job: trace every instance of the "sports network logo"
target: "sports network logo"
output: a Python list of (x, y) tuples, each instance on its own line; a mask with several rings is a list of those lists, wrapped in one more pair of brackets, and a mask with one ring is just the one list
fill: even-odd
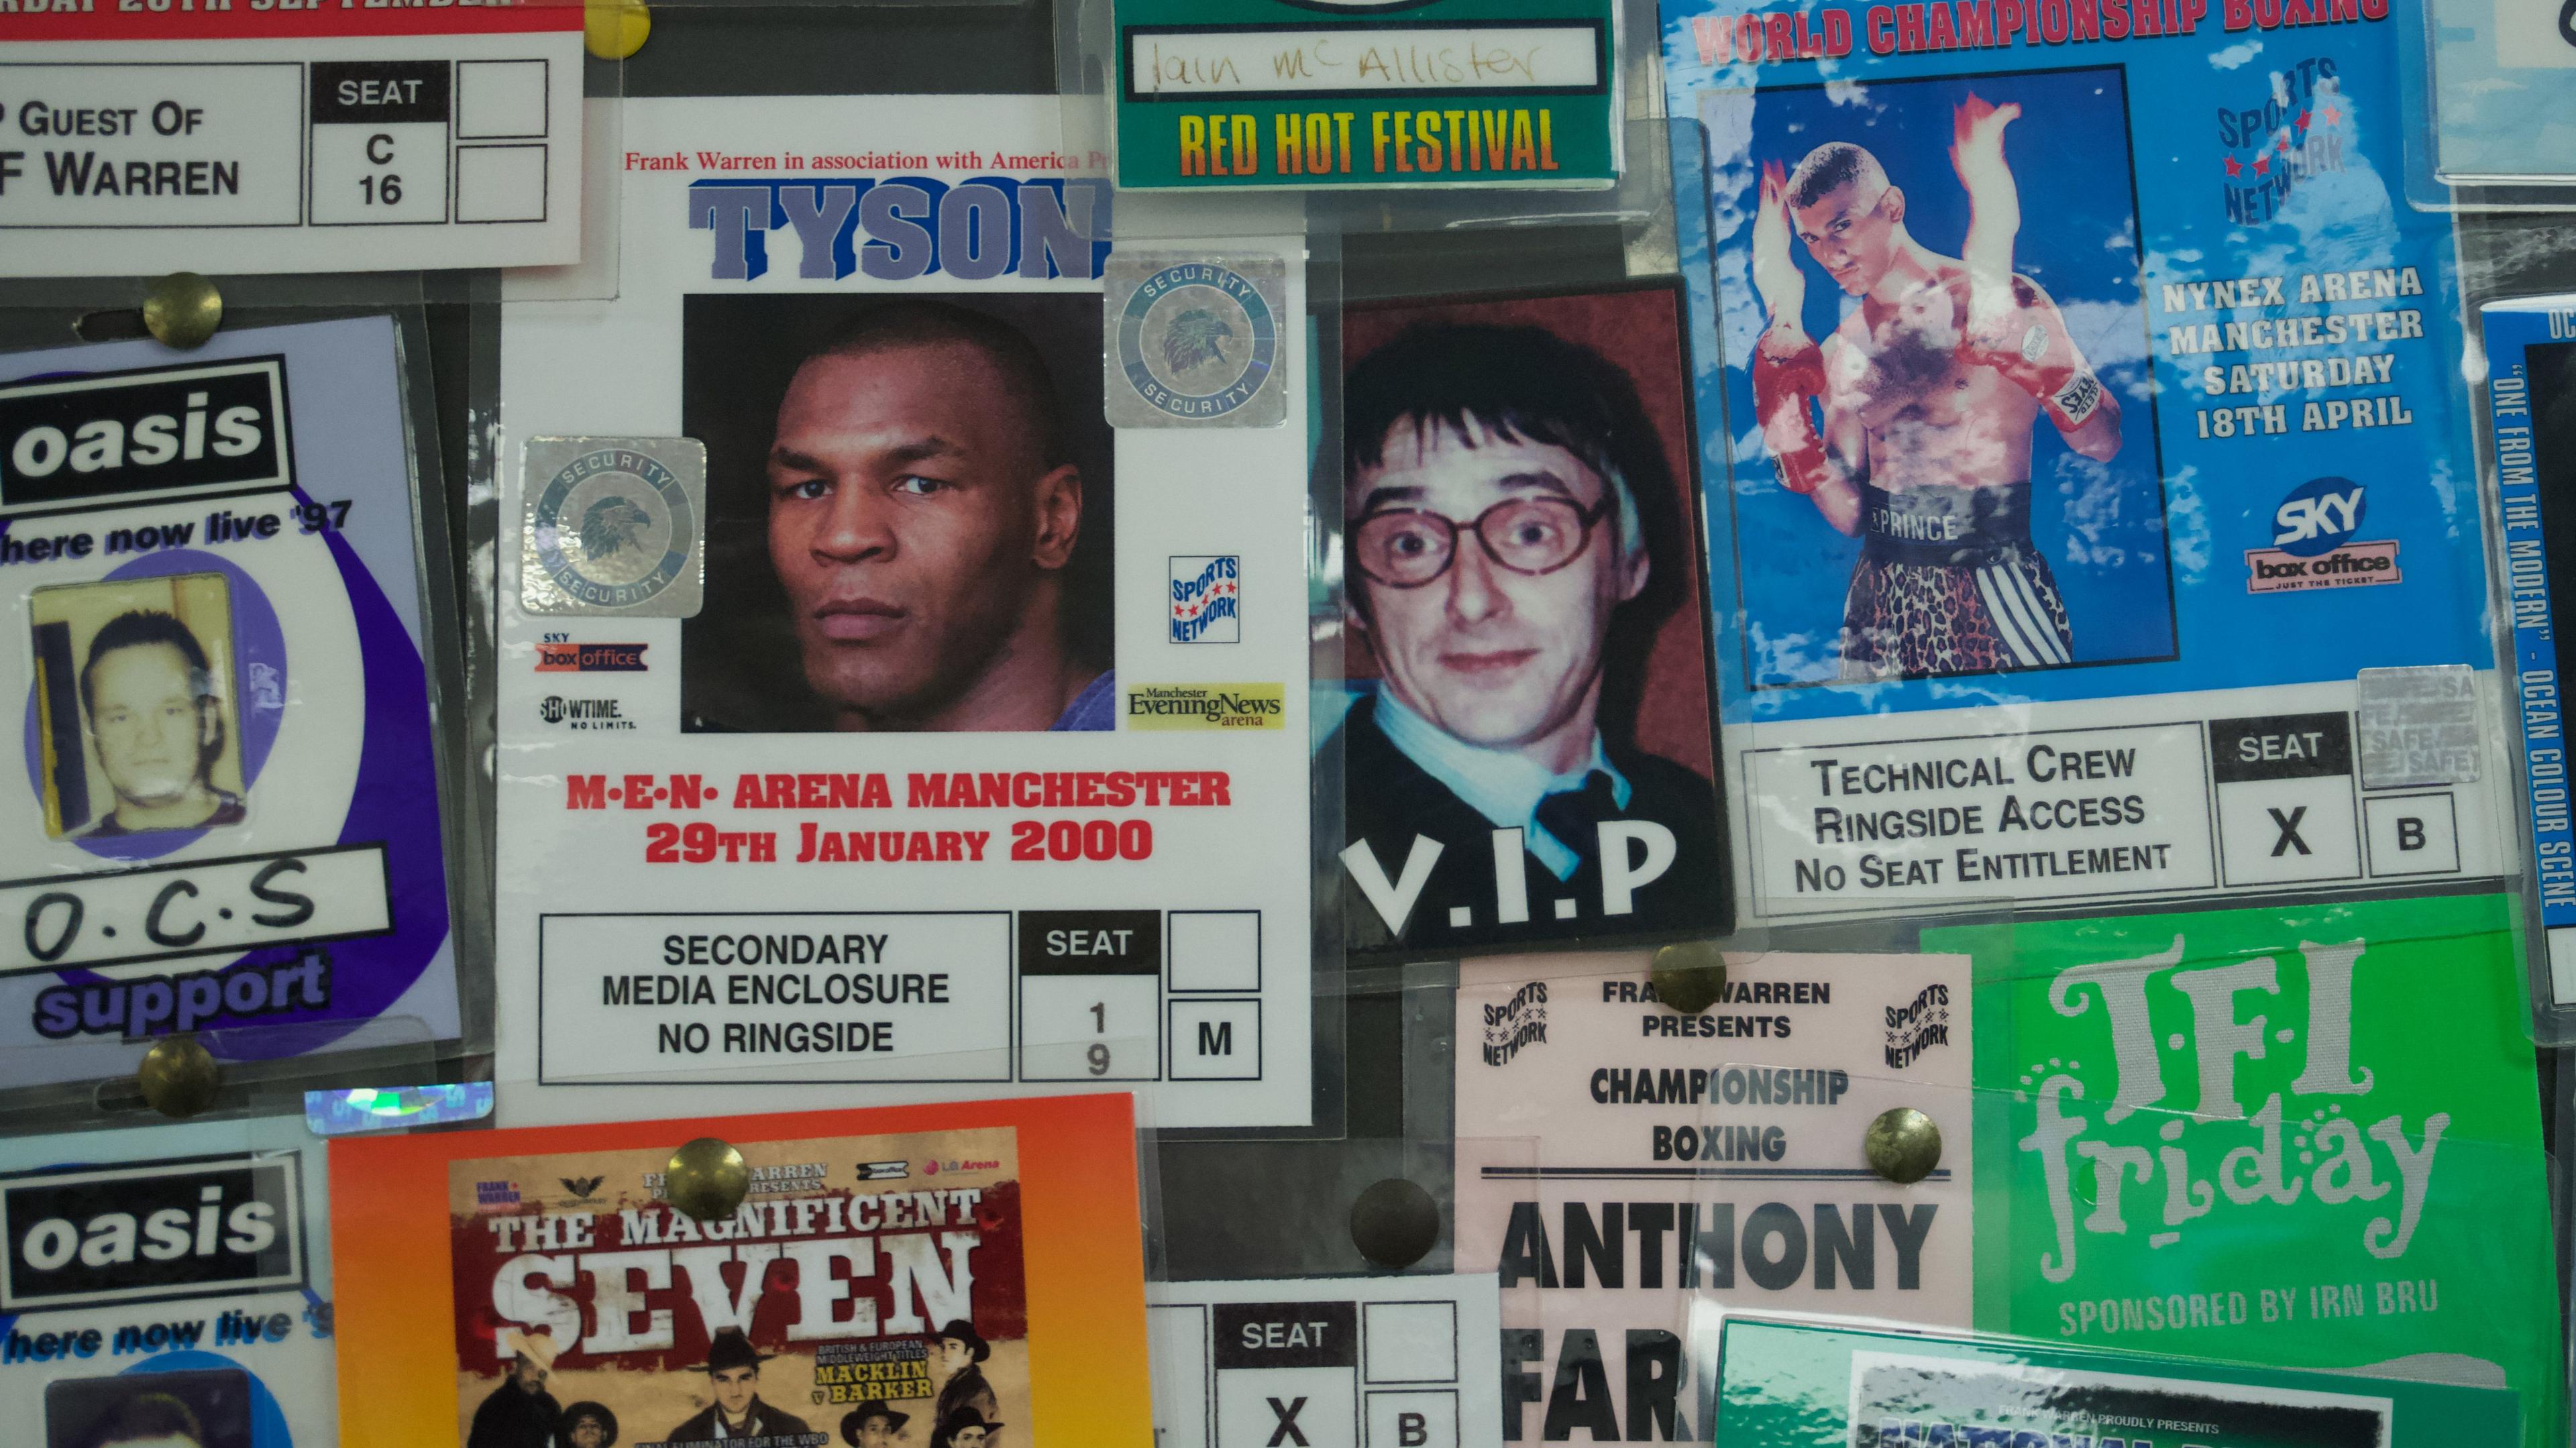
[(1239, 642), (1239, 557), (1229, 556), (1174, 556), (1169, 559), (1169, 639), (1175, 643), (1230, 643)]
[[(2294, 188), (2309, 178), (2345, 170), (2348, 112), (2332, 60), (2311, 57), (2285, 61), (2255, 82), (2265, 93), (2240, 97), (2255, 104), (2218, 108), (2215, 114), (2224, 207), (2229, 222), (2244, 224), (2269, 222), (2282, 210)], [(2279, 11), (2277, 0), (2222, 0), (2230, 31), (2264, 11)]]

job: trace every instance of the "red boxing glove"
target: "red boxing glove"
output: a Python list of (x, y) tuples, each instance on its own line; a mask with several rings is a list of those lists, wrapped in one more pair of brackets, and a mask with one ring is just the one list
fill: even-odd
[(1963, 330), (1959, 356), (1972, 365), (1990, 367), (2038, 400), (2062, 434), (2082, 427), (2102, 402), (2102, 386), (2076, 349), (2055, 306), (2035, 286), (2016, 276), (2012, 281), (2014, 305), (2000, 327), (1981, 332), (1968, 324), (1967, 279), (1961, 276), (1950, 283)]
[(1793, 330), (1774, 327), (1758, 341), (1750, 367), (1757, 417), (1784, 486), (1800, 494), (1811, 494), (1830, 479), (1828, 458), (1808, 400), (1826, 389), (1820, 347)]

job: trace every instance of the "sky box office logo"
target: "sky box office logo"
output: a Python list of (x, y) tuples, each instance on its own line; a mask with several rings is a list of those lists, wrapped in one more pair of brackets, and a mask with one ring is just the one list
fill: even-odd
[(2272, 515), (2272, 547), (2246, 550), (2249, 593), (2264, 593), (2396, 583), (2400, 580), (2397, 540), (2358, 541), (2355, 536), (2366, 514), (2366, 488), (2351, 479), (2329, 476), (2304, 482), (2285, 496)]
[(160, 1301), (301, 1287), (307, 1274), (296, 1158), (240, 1156), (0, 1178), (0, 1237), (8, 1247), (0, 1270), (0, 1311), (14, 1312)]
[(633, 643), (592, 643), (542, 642), (537, 647), (536, 672), (646, 672), (648, 668), (643, 656), (649, 645)]
[(2273, 546), (2293, 556), (2311, 559), (2329, 552), (2353, 536), (2366, 511), (2366, 493), (2363, 485), (2343, 478), (2321, 477), (2296, 487), (2275, 510)]
[(0, 387), (0, 507), (15, 509), (137, 499), (221, 487), (286, 487), (289, 479), (283, 358), (270, 357), (183, 367), (145, 369)]

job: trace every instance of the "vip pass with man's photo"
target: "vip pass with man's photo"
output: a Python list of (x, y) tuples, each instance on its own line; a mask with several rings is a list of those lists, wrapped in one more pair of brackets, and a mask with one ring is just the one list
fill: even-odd
[(1343, 597), (1348, 687), (1317, 751), (1341, 762), (1346, 781), (1338, 883), (1347, 948), (1379, 959), (1434, 958), (1459, 951), (1722, 935), (1732, 916), (1724, 875), (1692, 423), (1679, 293), (1666, 284), (1455, 302), (1400, 302), (1349, 311), (1344, 320)]
[[(621, 294), (614, 303), (511, 303), (502, 313), (502, 389), (523, 457), (502, 483), (498, 986), (503, 1116), (517, 1122), (631, 1112), (634, 1089), (667, 1085), (750, 1110), (831, 1085), (886, 1099), (1083, 1086), (1152, 1092), (1166, 1124), (1302, 1124), (1311, 1111), (1304, 516), (1303, 242), (1247, 238), (1119, 256), (1096, 181), (987, 165), (956, 138), (1052, 161), (1062, 114), (1033, 99), (631, 101), (626, 141), (640, 149), (764, 157), (860, 108), (889, 154), (922, 164), (884, 175), (634, 173), (625, 180)], [(1009, 247), (904, 242), (926, 205), (942, 235), (1010, 223)]]
[(0, 372), (0, 626), (29, 733), (22, 787), (10, 796), (0, 858), (0, 1044), (20, 1044), (1, 1080), (24, 1083), (78, 1073), (79, 1045), (167, 1032), (417, 1017), (441, 1038), (459, 1029), (448, 919), (448, 844), (432, 703), (441, 674), (424, 625), (423, 545), (393, 323), (364, 319), (232, 332), (185, 362), (146, 342), (6, 356)]

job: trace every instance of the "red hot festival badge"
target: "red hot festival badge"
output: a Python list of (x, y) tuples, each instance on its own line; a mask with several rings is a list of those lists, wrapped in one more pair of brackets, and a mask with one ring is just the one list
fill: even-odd
[[(1131, 1105), (1122, 1096), (348, 1142), (332, 1169), (357, 1197), (335, 1259), (342, 1275), (343, 1436), (353, 1442), (514, 1444), (579, 1441), (565, 1436), (587, 1418), (628, 1444), (823, 1448), (883, 1423), (888, 1444), (990, 1442), (1006, 1428), (1027, 1444), (1043, 1424), (1146, 1411), (1141, 1263), (1070, 1291), (1061, 1278), (1100, 1279), (1100, 1250), (1134, 1240), (1137, 1219)], [(701, 1223), (664, 1201), (661, 1174), (676, 1143), (703, 1134), (730, 1140), (752, 1175), (749, 1192), (734, 1216)], [(383, 1218), (398, 1190), (414, 1223), (398, 1237)], [(408, 1365), (397, 1393), (367, 1363)], [(418, 1240), (444, 1233), (443, 1273)], [(429, 1293), (451, 1305), (444, 1317), (420, 1309)]]

